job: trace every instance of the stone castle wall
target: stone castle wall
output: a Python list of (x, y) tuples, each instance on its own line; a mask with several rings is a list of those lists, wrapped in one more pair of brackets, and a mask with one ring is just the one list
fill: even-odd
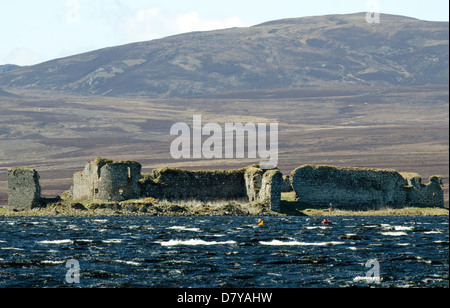
[(416, 175), (412, 177), (405, 176), (407, 183), (407, 203), (412, 206), (422, 206), (426, 205), (440, 207), (444, 207), (444, 197), (442, 177), (438, 176), (430, 176), (428, 184), (422, 184), (422, 180), (420, 176)]
[(28, 167), (16, 167), (14, 168), (9, 168), (7, 172), (8, 180), (8, 208), (19, 211), (24, 210), (28, 210), (40, 206), (41, 196), (41, 187), (39, 181), (39, 175), (36, 170)]
[(142, 192), (144, 196), (170, 200), (199, 200), (203, 201), (222, 200), (236, 200), (246, 198), (244, 175), (244, 169), (230, 170), (218, 170), (192, 171), (173, 168), (162, 168), (160, 169), (155, 169), (151, 175), (146, 175), (141, 182)]
[[(161, 199), (174, 200), (197, 200), (204, 201), (227, 200), (234, 200), (248, 202), (262, 202), (268, 204), (271, 209), (275, 211), (279, 211), (280, 207), (282, 176), (280, 172), (265, 171), (256, 166), (251, 166), (247, 168), (228, 170), (208, 170), (192, 171), (173, 168), (164, 168), (154, 170), (152, 174), (144, 176), (141, 180), (141, 195), (147, 197), (153, 197)], [(272, 173), (278, 175), (274, 179)]]
[(274, 211), (279, 212), (281, 211), (281, 194), (283, 187), (283, 177), (281, 172), (276, 169), (272, 169), (274, 170), (269, 170), (264, 173), (262, 178), (261, 189), (259, 195), (259, 199), (261, 202), (265, 202), (271, 205), (271, 209)]
[(344, 168), (322, 165), (304, 165), (294, 170), (291, 174), (291, 183), (298, 197), (300, 202), (311, 205), (353, 208), (362, 207), (378, 208), (382, 206), (401, 206), (405, 205), (418, 206), (443, 206), (443, 189), (442, 184), (437, 177), (432, 177), (432, 182), (428, 185), (422, 185), (417, 178), (410, 179), (410, 181), (395, 170), (389, 170), (362, 168)]

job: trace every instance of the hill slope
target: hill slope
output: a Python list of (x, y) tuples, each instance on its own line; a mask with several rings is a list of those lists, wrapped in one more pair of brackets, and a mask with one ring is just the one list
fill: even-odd
[(345, 15), (334, 15), (273, 21), (247, 28), (236, 28), (205, 32), (195, 32), (149, 41), (108, 48), (17, 69), (0, 74), (0, 87), (6, 90), (22, 88), (57, 91), (79, 95), (97, 95), (120, 96), (137, 95), (155, 98), (180, 97), (235, 91), (313, 86), (371, 85), (382, 86), (441, 84), (449, 82), (449, 22), (430, 22), (393, 15), (381, 15), (381, 24), (367, 24), (364, 13)]
[(18, 96), (3, 90), (0, 87), (0, 97), (18, 97)]

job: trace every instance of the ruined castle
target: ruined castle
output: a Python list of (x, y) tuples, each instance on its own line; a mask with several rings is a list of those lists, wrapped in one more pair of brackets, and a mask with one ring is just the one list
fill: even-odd
[(217, 170), (191, 171), (173, 168), (164, 168), (156, 169), (150, 174), (141, 174), (141, 166), (138, 162), (130, 161), (113, 161), (106, 159), (98, 158), (91, 162), (87, 163), (83, 171), (75, 173), (73, 179), (73, 184), (70, 190), (70, 195), (73, 201), (91, 200), (100, 202), (121, 201), (149, 197), (157, 199), (176, 200), (199, 200), (203, 201), (224, 200), (233, 200), (257, 202), (267, 202), (272, 210), (279, 211), (282, 185), (283, 181), (281, 172), (277, 169), (271, 170), (263, 170), (255, 165), (245, 168), (233, 170)]
[[(214, 170), (192, 171), (173, 168), (162, 168), (153, 170), (151, 174), (141, 174), (141, 163), (133, 161), (113, 161), (108, 159), (98, 158), (86, 164), (83, 170), (74, 174), (69, 196), (73, 201), (114, 202), (151, 197), (157, 199), (182, 201), (187, 200), (213, 201), (218, 200), (234, 200), (238, 202), (264, 203), (273, 211), (280, 212), (281, 191), (294, 190), (300, 202), (306, 205), (356, 209), (366, 207), (375, 208), (385, 205), (396, 207), (405, 206), (430, 206), (443, 207), (444, 201), (442, 178), (438, 176), (430, 177), (429, 183), (423, 184), (419, 175), (412, 173), (403, 174), (393, 170), (388, 170), (361, 168), (344, 168), (320, 165), (304, 165), (294, 170), (289, 176), (285, 176), (277, 169), (264, 170), (257, 165), (231, 170)], [(11, 209), (22, 210), (39, 207), (40, 193), (39, 176), (34, 169), (24, 167), (8, 168), (8, 205)]]

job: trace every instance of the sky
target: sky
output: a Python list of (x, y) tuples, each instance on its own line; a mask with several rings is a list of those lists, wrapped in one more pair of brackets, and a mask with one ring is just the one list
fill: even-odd
[(434, 21), (449, 21), (449, 4), (447, 0), (290, 0), (131, 0), (42, 0), (38, 1), (28, 0), (0, 0), (0, 65), (4, 64), (31, 65), (54, 59), (90, 51), (106, 47), (116, 46), (139, 41), (149, 40), (186, 32), (250, 26), (273, 20), (287, 18), (375, 11), (382, 13), (394, 14)]

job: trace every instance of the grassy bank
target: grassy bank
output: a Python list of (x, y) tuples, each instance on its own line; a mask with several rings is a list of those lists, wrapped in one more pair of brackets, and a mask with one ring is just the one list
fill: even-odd
[(251, 204), (247, 202), (225, 201), (220, 201), (204, 202), (193, 200), (178, 202), (163, 200), (156, 200), (152, 198), (145, 198), (143, 199), (129, 200), (122, 202), (104, 202), (100, 203), (89, 201), (78, 203), (67, 201), (62, 201), (55, 203), (48, 204), (47, 206), (19, 212), (9, 210), (6, 208), (0, 208), (0, 216), (28, 216), (32, 217), (43, 216), (280, 216), (281, 214), (270, 210), (267, 205), (261, 204)]
[(296, 200), (295, 192), (282, 193), (281, 200), (281, 213), (272, 212), (265, 206), (261, 204), (254, 205), (243, 202), (224, 201), (208, 202), (193, 201), (179, 202), (160, 201), (150, 198), (135, 200), (130, 200), (123, 202), (98, 203), (90, 202), (77, 203), (67, 202), (60, 202), (49, 204), (45, 207), (19, 212), (11, 211), (6, 208), (0, 208), (0, 216), (117, 216), (281, 216), (285, 215), (290, 216), (325, 216), (329, 217), (336, 216), (449, 216), (449, 208), (423, 207), (416, 207), (394, 208), (385, 207), (375, 210), (371, 209), (361, 210), (357, 209), (351, 210), (347, 210), (309, 206), (301, 203)]
[(358, 209), (352, 210), (348, 210), (318, 207), (303, 204), (297, 201), (296, 198), (295, 193), (291, 192), (286, 193), (282, 193), (281, 204), (281, 213), (293, 216), (330, 216), (328, 217), (337, 216), (449, 216), (449, 208), (425, 207), (406, 207), (402, 208), (384, 207), (375, 210), (371, 209), (359, 210)]

